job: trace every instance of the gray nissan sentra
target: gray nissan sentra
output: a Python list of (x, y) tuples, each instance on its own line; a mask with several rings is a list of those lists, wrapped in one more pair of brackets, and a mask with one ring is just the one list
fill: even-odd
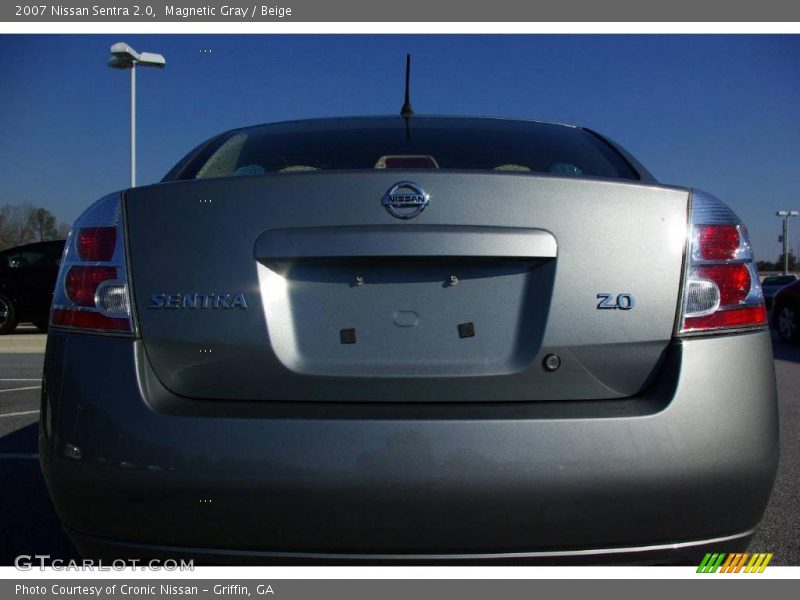
[(745, 225), (723, 202), (705, 192), (661, 184), (625, 150), (590, 129), (546, 123), (482, 118), (400, 116), (294, 121), (233, 130), (207, 141), (183, 158), (160, 183), (107, 195), (85, 211), (69, 235), (54, 298), (43, 379), (40, 455), (47, 486), (63, 524), (82, 555), (100, 557), (182, 556), (213, 562), (360, 560), (388, 561), (527, 560), (538, 562), (690, 561), (706, 551), (743, 551), (767, 504), (778, 461), (776, 386), (763, 298)]

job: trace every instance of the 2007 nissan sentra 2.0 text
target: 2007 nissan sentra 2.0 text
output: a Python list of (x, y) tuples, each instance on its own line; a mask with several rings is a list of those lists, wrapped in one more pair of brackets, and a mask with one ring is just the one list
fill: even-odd
[(49, 492), (65, 528), (82, 555), (96, 557), (192, 557), (211, 563), (358, 561), (683, 562), (713, 550), (742, 551), (763, 516), (778, 461), (776, 390), (767, 315), (745, 225), (726, 204), (706, 192), (661, 184), (625, 150), (592, 130), (572, 126), (491, 118), (392, 116), (293, 121), (243, 128), (219, 135), (190, 152), (159, 183), (111, 194), (94, 203), (75, 223), (67, 242), (53, 303), (42, 394), (40, 457)]

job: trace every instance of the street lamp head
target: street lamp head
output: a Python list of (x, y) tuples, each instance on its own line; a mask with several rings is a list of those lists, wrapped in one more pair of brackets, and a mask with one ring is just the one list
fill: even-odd
[(134, 49), (124, 42), (119, 42), (112, 45), (110, 51), (112, 55), (119, 58), (134, 61), (139, 61), (140, 56)]
[(149, 67), (164, 68), (166, 61), (162, 54), (147, 52), (138, 53), (126, 43), (120, 42), (113, 45), (110, 50), (112, 56), (108, 63), (108, 67), (119, 69), (129, 69), (136, 65)]
[(160, 54), (148, 52), (143, 52), (139, 55), (138, 64), (145, 66), (161, 68), (165, 66), (166, 62), (165, 58)]
[(796, 210), (780, 210), (776, 212), (776, 216), (783, 217), (791, 217), (800, 215), (800, 213)]

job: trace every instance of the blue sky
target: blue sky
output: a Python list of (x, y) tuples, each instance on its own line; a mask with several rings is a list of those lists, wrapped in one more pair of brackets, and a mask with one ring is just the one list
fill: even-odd
[[(29, 202), (51, 209), (61, 220), (72, 221), (92, 200), (128, 184), (128, 73), (106, 68), (109, 46), (123, 40), (139, 50), (163, 52), (169, 62), (165, 71), (140, 70), (138, 80), (138, 183), (156, 182), (192, 146), (225, 129), (262, 122), (317, 116), (397, 113), (401, 105), (404, 52), (413, 53), (413, 104), (418, 113), (507, 116), (577, 123), (598, 130), (625, 146), (663, 182), (702, 188), (727, 201), (748, 224), (758, 259), (775, 260), (779, 253), (777, 208), (800, 208), (800, 36), (555, 36), (533, 35), (506, 36), (158, 35), (0, 35), (0, 204)], [(792, 248), (800, 241), (799, 218), (790, 237)]]

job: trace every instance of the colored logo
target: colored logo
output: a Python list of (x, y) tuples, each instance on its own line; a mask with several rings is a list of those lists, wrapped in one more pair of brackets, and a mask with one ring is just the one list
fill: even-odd
[(773, 556), (773, 553), (706, 553), (696, 572), (701, 573), (715, 573), (718, 571), (721, 573), (763, 573)]

